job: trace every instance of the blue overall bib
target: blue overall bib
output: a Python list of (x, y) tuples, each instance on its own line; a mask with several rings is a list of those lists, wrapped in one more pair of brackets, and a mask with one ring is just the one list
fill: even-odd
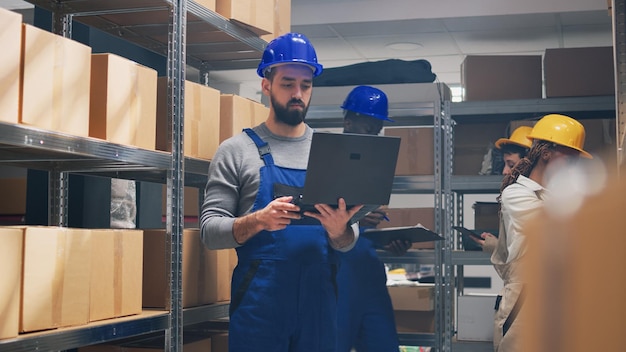
[(339, 253), (339, 268), (337, 277), (338, 287), (338, 325), (339, 331), (337, 352), (349, 352), (353, 346), (359, 352), (395, 352), (399, 351), (399, 345), (391, 300), (386, 285), (386, 275), (384, 265), (380, 260), (377, 254), (373, 242), (361, 236), (352, 250), (344, 253)]
[[(336, 351), (336, 265), (335, 252), (329, 245), (325, 230), (319, 223), (315, 225), (290, 225), (280, 231), (262, 231), (237, 248), (238, 262), (233, 274), (231, 289), (229, 340), (229, 352), (257, 352)], [(275, 198), (274, 191), (275, 183), (303, 188), (306, 170), (283, 168), (275, 165), (268, 145), (252, 129), (244, 129), (250, 138), (254, 141), (265, 164), (260, 170), (260, 184), (252, 212), (262, 209)]]

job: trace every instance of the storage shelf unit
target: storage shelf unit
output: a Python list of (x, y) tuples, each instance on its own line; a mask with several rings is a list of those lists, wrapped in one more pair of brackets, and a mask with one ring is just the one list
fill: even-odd
[[(64, 0), (60, 1), (40, 0), (27, 0), (28, 2), (52, 12), (59, 16), (65, 15), (76, 21), (98, 29), (165, 56), (169, 53), (168, 39), (169, 27), (169, 13), (175, 0)], [(186, 63), (194, 67), (206, 70), (241, 69), (257, 67), (262, 51), (267, 43), (248, 28), (232, 22), (220, 15), (192, 1), (188, 0), (187, 7), (186, 36)]]
[(577, 97), (555, 98), (488, 101), (475, 101), (457, 102), (451, 104), (451, 113), (456, 123), (466, 123), (524, 119), (539, 118), (547, 114), (554, 113), (568, 114), (578, 119), (595, 118), (611, 118), (615, 116), (615, 96), (592, 96), (590, 97)]
[[(43, 351), (72, 349), (91, 344), (107, 342), (164, 331), (168, 326), (168, 311), (152, 310), (145, 310), (139, 315), (94, 322), (87, 325), (36, 332), (22, 335), (17, 338), (0, 340), (0, 350), (8, 352), (31, 352), (36, 350)], [(185, 326), (220, 319), (228, 315), (229, 303), (218, 303), (209, 305), (187, 308), (183, 310), (183, 320)]]
[(182, 309), (181, 281), (183, 211), (183, 186), (205, 187), (209, 161), (184, 157), (182, 135), (184, 119), (184, 72), (187, 65), (198, 68), (203, 74), (211, 70), (249, 68), (256, 66), (267, 43), (245, 26), (232, 22), (192, 1), (182, 0), (59, 0), (26, 0), (53, 13), (53, 32), (70, 38), (73, 20), (106, 32), (146, 49), (167, 56), (168, 101), (173, 153), (153, 151), (110, 143), (92, 138), (78, 137), (17, 125), (0, 123), (0, 163), (50, 171), (51, 206), (50, 223), (62, 225), (67, 199), (67, 173), (75, 173), (162, 183), (168, 184), (168, 207), (173, 210), (167, 220), (167, 229), (171, 236), (166, 256), (171, 259), (169, 290), (171, 295), (171, 309), (167, 311), (93, 323), (82, 326), (21, 335), (14, 339), (0, 340), (0, 351), (62, 350), (158, 332), (166, 333), (165, 347), (171, 351), (182, 351), (182, 327), (228, 316), (228, 303)]

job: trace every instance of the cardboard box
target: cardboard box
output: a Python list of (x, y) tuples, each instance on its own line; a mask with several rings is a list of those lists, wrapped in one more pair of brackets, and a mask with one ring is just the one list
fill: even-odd
[[(199, 218), (199, 192), (202, 191), (195, 187), (184, 187), (184, 216), (197, 217)], [(163, 184), (162, 191), (162, 214), (165, 215), (167, 214), (167, 186)]]
[(89, 136), (89, 116), (90, 96), (91, 48), (78, 42), (23, 23), (23, 37), (22, 56), (23, 60), (21, 85), (20, 122), (43, 129), (61, 132), (79, 136)]
[(429, 311), (434, 310), (434, 285), (417, 285), (413, 286), (387, 286), (394, 310), (413, 311)]
[(473, 204), (474, 214), (474, 228), (480, 230), (494, 232), (499, 230), (499, 216), (500, 204), (496, 202), (476, 202)]
[(458, 321), (457, 328), (457, 340), (480, 341), (493, 341), (494, 322), (496, 295), (463, 295), (458, 297), (458, 304), (457, 317)]
[(216, 0), (195, 0), (196, 3), (203, 6), (204, 7), (211, 11), (215, 12), (216, 8)]
[(142, 313), (142, 296), (143, 230), (100, 229), (100, 230), (91, 230), (92, 253), (90, 295), (90, 309), (89, 320), (93, 321)]
[(588, 47), (586, 48), (562, 48), (546, 49), (543, 62), (546, 94), (546, 98), (559, 97), (592, 96), (613, 96), (615, 92), (615, 77), (613, 51), (613, 47)]
[[(224, 250), (208, 250), (201, 241), (199, 229), (185, 229), (183, 233), (182, 277), (183, 307), (190, 307), (230, 300), (230, 283), (233, 268), (231, 262), (230, 256), (234, 255), (234, 249)], [(152, 230), (144, 230), (144, 260), (143, 283), (143, 307), (162, 308), (167, 307), (169, 262), (166, 261), (166, 235), (165, 230), (156, 229)]]
[(426, 127), (424, 128), (385, 128), (383, 132), (384, 136), (393, 136), (401, 138), (400, 148), (398, 156), (395, 174), (399, 176), (420, 175), (434, 175), (434, 139), (433, 128)]
[(268, 42), (277, 37), (285, 34), (291, 31), (291, 0), (274, 0), (274, 27), (273, 32), (266, 35), (261, 36), (262, 39)]
[(115, 54), (92, 54), (91, 89), (91, 102), (89, 122), (89, 136), (115, 143), (134, 146), (145, 149), (155, 150), (156, 126), (157, 72), (153, 69), (149, 68)]
[(498, 121), (500, 122), (477, 123), (460, 124), (455, 127), (453, 170), (453, 175), (478, 175), (481, 170), (484, 157), (488, 151), (498, 139), (508, 135), (507, 130), (507, 121)]
[(14, 123), (18, 123), (19, 119), (19, 112), (20, 74), (22, 27), (22, 15), (15, 12), (0, 8), (0, 43), (3, 53), (0, 57), (0, 121)]
[(2, 202), (0, 202), (0, 214), (9, 215), (23, 215), (26, 211), (26, 192), (27, 180), (24, 178), (0, 178), (0, 194), (2, 194)]
[(252, 31), (259, 35), (267, 34), (273, 32), (274, 28), (274, 0), (216, 0), (216, 12), (228, 19), (249, 26)]
[(69, 326), (73, 326), (85, 324), (89, 321), (90, 297), (91, 257), (92, 251), (90, 230), (53, 227), (21, 227), (24, 235), (24, 248), (20, 332), (27, 332)]
[(435, 311), (396, 311), (394, 313), (396, 326), (396, 330), (400, 333), (434, 333)]
[(237, 95), (229, 94), (222, 94), (220, 98), (220, 143), (234, 135), (241, 133), (244, 128), (253, 127), (253, 106), (251, 100)]
[(211, 335), (211, 351), (214, 352), (227, 352), (229, 351), (228, 346), (228, 333), (221, 333), (219, 334), (215, 334)]
[[(189, 81), (185, 81), (185, 92), (184, 103), (185, 107), (184, 118), (184, 156), (193, 157), (208, 160), (212, 159), (220, 143), (220, 92), (216, 89)], [(156, 149), (171, 152), (170, 128), (168, 118), (167, 77), (159, 77), (158, 82), (158, 95), (156, 141)]]
[(251, 126), (254, 127), (266, 121), (269, 115), (269, 108), (265, 106), (265, 105), (255, 101), (251, 101), (252, 109), (252, 117)]
[(6, 227), (0, 229), (0, 265), (3, 273), (0, 277), (0, 339), (16, 337), (18, 335), (19, 327), (21, 284), (22, 263), (23, 255), (23, 230), (19, 228), (12, 228)]
[[(435, 231), (435, 212), (434, 208), (390, 208), (386, 210), (390, 221), (384, 221), (379, 224), (379, 228), (397, 227), (404, 226), (413, 226), (418, 224), (418, 223), (430, 230)], [(434, 242), (419, 242), (413, 244), (412, 249), (434, 249)]]
[(461, 65), (461, 85), (463, 89), (463, 100), (468, 101), (504, 100), (521, 99), (542, 99), (542, 68), (541, 55), (467, 55)]
[(418, 286), (387, 286), (393, 305), (396, 324), (396, 328), (398, 332), (421, 332), (423, 333), (434, 332), (434, 285), (422, 285)]

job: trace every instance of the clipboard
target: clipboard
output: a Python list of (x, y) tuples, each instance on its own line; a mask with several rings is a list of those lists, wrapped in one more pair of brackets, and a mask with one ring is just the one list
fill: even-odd
[(413, 226), (393, 227), (377, 229), (367, 229), (361, 232), (360, 236), (364, 237), (370, 240), (378, 247), (383, 247), (396, 240), (405, 240), (413, 243), (420, 242), (427, 242), (444, 240), (443, 237), (419, 225)]

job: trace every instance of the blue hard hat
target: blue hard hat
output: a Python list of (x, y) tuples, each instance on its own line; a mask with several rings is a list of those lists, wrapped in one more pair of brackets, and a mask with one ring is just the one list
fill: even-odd
[(388, 102), (386, 94), (379, 89), (369, 86), (357, 86), (347, 96), (341, 108), (361, 114), (373, 117), (379, 119), (393, 122), (394, 121), (388, 118)]
[(317, 62), (317, 56), (314, 48), (307, 37), (303, 34), (291, 32), (278, 37), (273, 40), (266, 46), (260, 63), (257, 70), (257, 74), (263, 78), (266, 69), (277, 64), (286, 63), (299, 63), (309, 65), (313, 70), (313, 76), (315, 77), (322, 73), (323, 66)]

